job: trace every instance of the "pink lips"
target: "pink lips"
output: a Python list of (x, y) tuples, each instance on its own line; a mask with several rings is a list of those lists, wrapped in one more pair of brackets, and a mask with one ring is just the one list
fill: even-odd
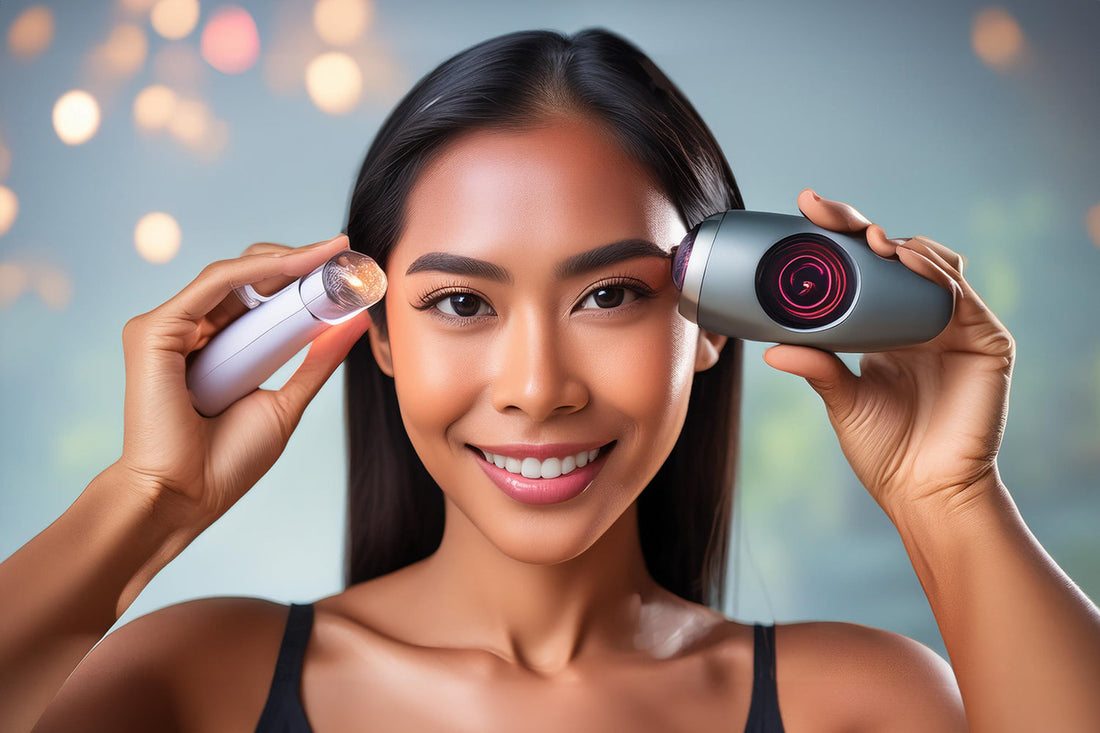
[(601, 470), (610, 451), (610, 447), (602, 450), (595, 460), (564, 475), (551, 479), (530, 479), (507, 471), (486, 460), (480, 450), (470, 447), (479, 464), (488, 476), (505, 494), (522, 503), (534, 505), (543, 505), (563, 502), (575, 497), (584, 492)]

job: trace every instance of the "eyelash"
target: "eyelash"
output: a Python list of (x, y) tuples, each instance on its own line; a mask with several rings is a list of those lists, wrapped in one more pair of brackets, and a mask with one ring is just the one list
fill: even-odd
[[(450, 322), (456, 322), (460, 326), (465, 326), (489, 316), (454, 316), (435, 309), (435, 305), (447, 298), (456, 295), (471, 295), (485, 303), (483, 296), (454, 283), (424, 293), (417, 297), (418, 305), (413, 306), (418, 310), (433, 310), (433, 315)], [(640, 298), (651, 298), (657, 295), (656, 291), (636, 279), (623, 276), (617, 276), (592, 287), (584, 296), (582, 303), (595, 292), (604, 289), (620, 288), (634, 292)], [(629, 307), (630, 303), (622, 305), (598, 310), (614, 312)]]

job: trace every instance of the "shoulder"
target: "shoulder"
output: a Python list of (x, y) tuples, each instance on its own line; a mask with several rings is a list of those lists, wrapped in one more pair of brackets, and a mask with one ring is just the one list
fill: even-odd
[(776, 623), (775, 641), (777, 690), (782, 714), (790, 729), (835, 729), (893, 731), (967, 731), (960, 693), (951, 666), (933, 650), (913, 639), (894, 632), (853, 623), (833, 622)]
[(119, 731), (157, 729), (185, 731), (198, 730), (253, 730), (266, 699), (290, 607), (258, 598), (218, 597), (193, 600), (162, 608), (135, 619), (108, 634), (82, 661), (57, 695), (36, 731), (69, 730), (79, 721), (82, 730)]

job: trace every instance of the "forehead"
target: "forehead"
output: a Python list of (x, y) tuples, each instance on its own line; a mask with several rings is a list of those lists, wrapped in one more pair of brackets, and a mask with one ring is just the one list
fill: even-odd
[(657, 185), (651, 173), (622, 149), (599, 123), (569, 116), (520, 131), (490, 129), (470, 131), (449, 142), (425, 167), (413, 187), (406, 206), (406, 226), (394, 256), (407, 261), (426, 251), (498, 252), (502, 245), (524, 250), (580, 251), (626, 237), (647, 238), (668, 252), (686, 231), (674, 205)]

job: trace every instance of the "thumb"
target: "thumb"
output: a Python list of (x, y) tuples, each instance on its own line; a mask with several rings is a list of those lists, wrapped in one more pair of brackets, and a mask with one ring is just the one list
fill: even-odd
[(356, 342), (363, 336), (372, 324), (368, 311), (364, 311), (358, 315), (342, 323), (332, 326), (315, 339), (301, 365), (278, 391), (271, 392), (267, 395), (275, 401), (276, 406), (284, 413), (284, 424), (295, 426), (311, 400), (315, 397), (324, 384), (342, 362)]
[(851, 409), (859, 379), (836, 354), (815, 348), (781, 344), (766, 350), (763, 355), (766, 363), (776, 369), (805, 378), (809, 384), (822, 398), (828, 411), (833, 415), (844, 417)]

